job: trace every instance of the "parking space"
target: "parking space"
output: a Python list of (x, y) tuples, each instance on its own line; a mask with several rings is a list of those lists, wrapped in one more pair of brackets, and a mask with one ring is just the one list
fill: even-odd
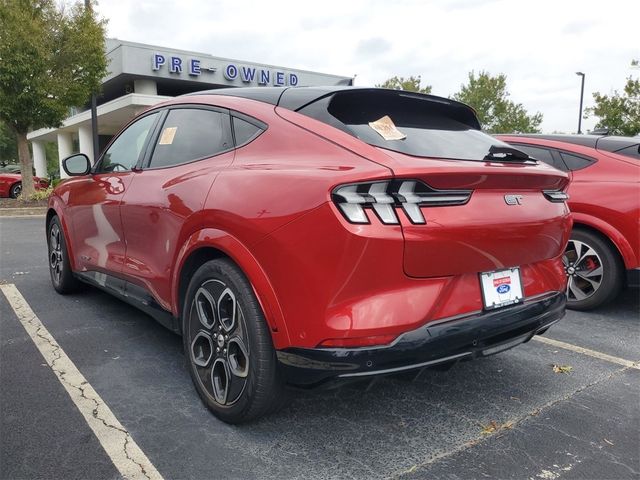
[[(463, 363), (446, 372), (428, 371), (412, 382), (407, 378), (386, 378), (367, 388), (357, 385), (329, 391), (294, 391), (286, 409), (255, 424), (233, 427), (220, 422), (203, 407), (189, 379), (180, 339), (142, 313), (106, 294), (90, 288), (76, 295), (61, 297), (49, 286), (43, 218), (0, 218), (0, 282), (15, 284), (42, 323), (164, 478), (483, 478), (636, 478), (640, 475), (639, 370), (534, 340), (515, 349), (475, 362)], [(1, 405), (0, 478), (117, 478), (121, 475), (26, 332), (5, 297), (0, 294), (0, 399)], [(640, 323), (637, 291), (626, 291), (615, 304), (594, 313), (571, 312), (547, 333), (548, 337), (634, 362), (640, 361)], [(553, 365), (569, 367), (567, 373), (554, 373)]]

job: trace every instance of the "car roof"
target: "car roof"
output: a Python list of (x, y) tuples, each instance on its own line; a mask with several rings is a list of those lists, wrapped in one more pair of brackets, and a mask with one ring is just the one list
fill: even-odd
[(403, 96), (412, 97), (423, 100), (429, 100), (437, 103), (449, 105), (453, 107), (461, 107), (471, 110), (475, 117), (475, 111), (465, 104), (448, 98), (408, 91), (390, 89), (367, 87), (339, 86), (318, 86), (314, 87), (258, 87), (236, 88), (222, 88), (189, 93), (184, 96), (203, 95), (220, 95), (240, 97), (263, 102), (296, 111), (324, 97), (340, 92), (354, 92), (358, 91), (365, 92), (393, 92)]
[(501, 135), (517, 138), (528, 138), (555, 141), (567, 143), (593, 148), (604, 151), (615, 152), (636, 145), (640, 146), (640, 138), (636, 137), (611, 136), (593, 135), (549, 134), (503, 134)]

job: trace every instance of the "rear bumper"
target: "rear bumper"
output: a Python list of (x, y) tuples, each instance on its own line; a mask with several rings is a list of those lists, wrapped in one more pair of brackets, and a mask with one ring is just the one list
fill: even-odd
[(288, 384), (303, 387), (311, 387), (418, 369), (494, 354), (530, 340), (535, 334), (540, 333), (565, 315), (566, 298), (563, 292), (554, 292), (547, 295), (529, 300), (521, 304), (489, 312), (481, 312), (460, 318), (447, 319), (404, 333), (388, 346), (365, 348), (308, 349), (302, 348), (289, 348), (277, 351), (277, 356)]

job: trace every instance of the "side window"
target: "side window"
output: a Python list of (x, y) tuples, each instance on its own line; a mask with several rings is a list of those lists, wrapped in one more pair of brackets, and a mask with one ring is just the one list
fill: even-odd
[(248, 143), (261, 133), (262, 133), (262, 129), (246, 121), (236, 117), (233, 117), (233, 124), (235, 140), (235, 146), (241, 146)]
[(582, 169), (587, 167), (593, 164), (593, 160), (588, 158), (564, 152), (559, 152), (562, 158), (566, 164), (569, 170), (573, 171)]
[(636, 144), (616, 151), (614, 153), (620, 154), (631, 158), (640, 159), (640, 146)]
[(232, 144), (229, 134), (229, 118), (227, 114), (211, 110), (192, 108), (181, 108), (170, 110), (157, 139), (150, 164), (150, 168), (159, 168), (181, 164), (195, 160), (216, 155), (231, 148)]
[(138, 120), (119, 135), (104, 154), (97, 170), (98, 173), (109, 172), (118, 172), (129, 171), (135, 166), (139, 159), (146, 140), (159, 114), (153, 113)]
[(514, 146), (526, 153), (531, 157), (546, 163), (558, 169), (563, 171), (567, 171), (567, 168), (562, 161), (556, 161), (551, 151), (547, 149), (535, 147), (528, 145), (518, 144)]

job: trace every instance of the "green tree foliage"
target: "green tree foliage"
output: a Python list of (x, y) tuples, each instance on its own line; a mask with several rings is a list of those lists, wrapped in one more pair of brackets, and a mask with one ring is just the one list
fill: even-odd
[(47, 172), (49, 176), (53, 175), (55, 173), (59, 172), (59, 158), (57, 144), (54, 142), (45, 142), (45, 152), (47, 168)]
[(468, 74), (468, 83), (461, 85), (460, 91), (454, 94), (453, 98), (469, 105), (475, 109), (484, 130), (491, 133), (537, 133), (543, 118), (541, 113), (529, 115), (523, 105), (509, 100), (509, 94), (506, 87), (506, 76), (502, 74), (493, 77), (487, 72), (482, 71), (477, 74), (473, 71)]
[(432, 89), (430, 85), (421, 86), (421, 76), (418, 75), (417, 77), (411, 76), (407, 78), (395, 76), (386, 80), (386, 81), (381, 84), (376, 85), (376, 87), (416, 92), (426, 94), (430, 94)]
[(634, 136), (640, 133), (640, 79), (635, 79), (628, 77), (622, 93), (620, 93), (616, 90), (610, 95), (603, 95), (596, 91), (593, 95), (595, 106), (585, 109), (585, 118), (592, 116), (599, 118), (595, 128), (607, 128), (612, 135)]
[(0, 95), (0, 120), (4, 121), (16, 137), (22, 174), (23, 192), (27, 197), (33, 193), (32, 166), (26, 135), (29, 130), (47, 127), (58, 127), (68, 114), (70, 107), (86, 105), (92, 92), (99, 90), (101, 79), (106, 73), (107, 62), (104, 49), (105, 22), (97, 18), (91, 9), (84, 9), (79, 3), (68, 9), (54, 0), (0, 0)]
[(17, 147), (15, 135), (4, 122), (0, 119), (0, 164), (15, 163), (17, 160)]

